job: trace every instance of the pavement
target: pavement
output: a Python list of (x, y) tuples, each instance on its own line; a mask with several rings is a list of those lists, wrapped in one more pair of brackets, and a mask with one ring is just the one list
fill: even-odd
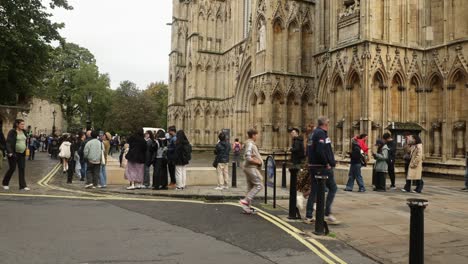
[[(327, 237), (318, 237), (312, 234), (313, 226), (304, 224), (300, 221), (288, 220), (287, 215), (289, 189), (278, 188), (277, 208), (271, 208), (272, 200), (269, 194), (268, 204), (264, 205), (261, 194), (255, 204), (259, 209), (264, 210), (301, 231), (305, 236), (318, 239), (322, 243), (340, 253), (347, 263), (407, 263), (409, 247), (409, 225), (410, 211), (405, 199), (412, 198), (421, 198), (429, 200), (429, 204), (425, 211), (425, 263), (468, 263), (468, 205), (466, 201), (468, 197), (468, 192), (460, 192), (463, 182), (437, 178), (426, 178), (423, 194), (403, 193), (399, 190), (389, 190), (385, 193), (368, 191), (364, 193), (341, 191), (345, 187), (340, 185), (333, 207), (333, 214), (341, 221), (339, 225), (330, 226), (333, 238)], [(75, 181), (72, 185), (65, 184), (65, 176), (58, 172), (54, 177), (50, 179), (50, 183), (57, 187), (46, 189), (34, 182), (28, 185), (33, 188), (31, 194), (49, 194), (64, 195), (69, 190), (73, 191), (76, 196), (95, 197), (109, 195), (116, 195), (120, 197), (145, 197), (149, 198), (160, 197), (190, 198), (203, 201), (212, 200), (235, 201), (245, 194), (245, 182), (242, 175), (238, 175), (238, 187), (223, 191), (215, 191), (213, 186), (189, 186), (183, 193), (174, 190), (162, 191), (144, 190), (126, 191), (123, 186), (109, 186), (105, 189), (97, 189), (89, 192), (83, 189), (83, 182)], [(27, 170), (27, 178), (34, 177), (33, 173), (43, 173), (53, 168), (55, 164), (39, 154), (39, 162), (31, 161), (26, 164), (34, 170)], [(195, 156), (195, 161), (189, 166), (205, 166), (211, 162), (211, 157)], [(397, 178), (397, 186), (401, 188), (404, 184), (404, 179)], [(303, 210), (300, 215), (305, 216)], [(11, 189), (10, 192), (19, 192)], [(272, 189), (268, 188), (270, 194)]]

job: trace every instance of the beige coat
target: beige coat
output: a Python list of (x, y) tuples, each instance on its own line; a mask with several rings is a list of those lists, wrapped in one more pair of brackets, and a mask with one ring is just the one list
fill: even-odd
[(408, 174), (407, 179), (410, 180), (420, 180), (422, 177), (422, 164), (423, 158), (422, 160), (423, 151), (422, 144), (416, 144), (418, 145), (413, 145), (411, 148), (411, 160), (409, 166)]

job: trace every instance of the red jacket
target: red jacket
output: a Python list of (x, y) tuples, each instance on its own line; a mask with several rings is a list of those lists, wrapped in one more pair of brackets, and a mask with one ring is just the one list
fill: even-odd
[(354, 139), (358, 142), (358, 143), (361, 149), (366, 154), (368, 154), (368, 151), (369, 149), (365, 141), (366, 140), (360, 139), (359, 139), (356, 135)]

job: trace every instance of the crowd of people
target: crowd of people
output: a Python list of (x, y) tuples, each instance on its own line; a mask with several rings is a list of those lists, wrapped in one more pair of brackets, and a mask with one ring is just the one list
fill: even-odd
[[(3, 166), (3, 155), (8, 159), (9, 168), (5, 173), (2, 183), (3, 189), (8, 190), (10, 180), (17, 166), (18, 170), (20, 190), (30, 190), (26, 183), (25, 172), (26, 157), (33, 161), (35, 151), (47, 151), (52, 158), (59, 158), (68, 183), (72, 183), (74, 174), (85, 183), (85, 188), (106, 188), (107, 184), (106, 164), (109, 155), (120, 151), (119, 159), (121, 167), (125, 168), (124, 178), (130, 182), (127, 190), (143, 189), (166, 190), (173, 188), (179, 191), (186, 189), (186, 170), (192, 155), (192, 147), (184, 131), (176, 130), (176, 126), (170, 126), (167, 133), (163, 130), (153, 132), (138, 129), (128, 138), (92, 130), (75, 134), (65, 134), (61, 136), (32, 135), (25, 127), (24, 120), (17, 119), (5, 139), (0, 130), (0, 170)], [(298, 179), (298, 189), (307, 200), (305, 223), (311, 223), (315, 221), (313, 214), (318, 185), (315, 175), (328, 175), (326, 182), (327, 196), (325, 207), (325, 216), (328, 223), (339, 223), (332, 214), (332, 205), (337, 189), (334, 174), (336, 163), (331, 141), (328, 135), (329, 118), (319, 117), (316, 128), (310, 124), (306, 133), (302, 137), (298, 128), (291, 129), (290, 134), (292, 138), (290, 151), (292, 167), (296, 169), (305, 168)], [(345, 191), (353, 191), (355, 180), (358, 186), (358, 192), (366, 192), (365, 184), (361, 173), (362, 166), (368, 166), (369, 158), (373, 156), (372, 179), (373, 191), (383, 192), (396, 189), (395, 178), (396, 143), (388, 132), (375, 142), (375, 148), (369, 148), (367, 144), (368, 134), (357, 135), (351, 139), (350, 166)], [(236, 166), (240, 166), (240, 159), (243, 151), (244, 162), (242, 168), (247, 180), (248, 191), (245, 197), (239, 201), (245, 213), (256, 213), (251, 205), (255, 196), (263, 187), (261, 170), (263, 161), (256, 144), (261, 134), (255, 129), (248, 129), (247, 134), (248, 138), (243, 145), (237, 137), (231, 145), (225, 133), (218, 134), (219, 140), (215, 148), (215, 159), (212, 165), (217, 169), (218, 183), (215, 190), (229, 190), (229, 160), (231, 153)], [(418, 135), (407, 132), (404, 136), (404, 155), (406, 183), (400, 191), (421, 193), (424, 185), (422, 174), (423, 148), (421, 139)], [(463, 190), (468, 190), (468, 169)], [(387, 174), (390, 179), (390, 185), (387, 189), (386, 182)], [(153, 171), (151, 179), (151, 166)]]

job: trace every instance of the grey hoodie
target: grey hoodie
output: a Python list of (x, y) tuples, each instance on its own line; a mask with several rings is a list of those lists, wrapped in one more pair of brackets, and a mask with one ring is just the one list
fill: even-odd
[(104, 151), (104, 147), (102, 143), (97, 139), (92, 139), (86, 143), (84, 150), (84, 157), (89, 163), (96, 164), (101, 164), (102, 154), (103, 149)]

